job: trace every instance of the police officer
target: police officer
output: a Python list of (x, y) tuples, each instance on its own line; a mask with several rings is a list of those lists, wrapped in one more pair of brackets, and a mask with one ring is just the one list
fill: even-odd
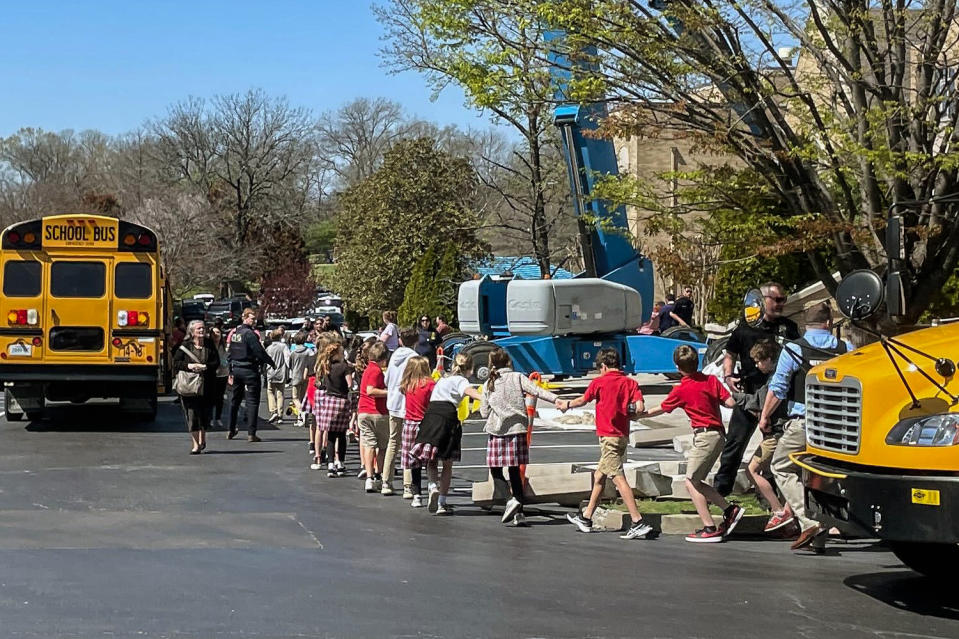
[(818, 523), (810, 519), (805, 513), (805, 497), (800, 468), (792, 461), (790, 454), (804, 451), (806, 447), (805, 414), (805, 377), (810, 368), (835, 356), (841, 355), (853, 349), (853, 344), (838, 339), (832, 333), (832, 312), (827, 302), (806, 309), (804, 316), (806, 329), (802, 338), (786, 345), (780, 355), (776, 369), (769, 381), (769, 386), (758, 425), (763, 432), (770, 432), (771, 417), (783, 402), (787, 402), (787, 420), (772, 459), (771, 468), (779, 488), (797, 518), (802, 532), (792, 546), (793, 551), (808, 547), (818, 554), (824, 553), (825, 532)]
[(260, 370), (264, 362), (275, 368), (275, 364), (262, 346), (257, 335), (252, 328), (255, 322), (256, 312), (248, 308), (242, 312), (242, 322), (230, 335), (228, 346), (228, 356), (232, 389), (228, 438), (233, 439), (238, 433), (236, 422), (241, 401), (246, 400), (246, 415), (248, 435), (248, 441), (254, 442), (262, 441), (256, 434), (261, 385)]
[[(760, 341), (773, 341), (794, 340), (800, 338), (799, 328), (795, 322), (783, 316), (784, 307), (787, 297), (781, 284), (774, 282), (767, 282), (760, 287), (764, 300), (763, 320), (754, 326), (742, 320), (728, 339), (723, 365), (725, 381), (731, 391), (753, 394), (766, 384), (768, 376), (759, 370), (749, 354), (753, 345)], [(733, 410), (729, 423), (726, 440), (714, 481), (714, 488), (725, 497), (732, 492), (737, 474), (740, 468), (746, 447), (757, 426), (757, 419), (738, 405)], [(737, 358), (740, 365), (739, 374), (733, 374)]]

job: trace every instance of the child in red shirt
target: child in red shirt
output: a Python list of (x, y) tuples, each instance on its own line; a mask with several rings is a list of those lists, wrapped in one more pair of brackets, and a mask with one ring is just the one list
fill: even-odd
[(358, 408), (358, 424), (360, 432), (361, 453), (365, 453), (363, 463), (367, 473), (365, 488), (367, 494), (381, 491), (383, 479), (380, 474), (384, 466), (385, 454), (389, 439), (389, 426), (387, 405), (387, 390), (383, 370), (387, 365), (389, 357), (386, 347), (381, 341), (370, 346), (368, 353), (368, 364), (362, 375)]
[[(688, 345), (681, 345), (674, 350), (673, 360), (682, 376), (680, 383), (672, 389), (659, 408), (648, 412), (649, 418), (681, 408), (686, 412), (694, 432), (692, 448), (687, 452), (687, 469), (685, 483), (690, 496), (703, 523), (703, 528), (685, 538), (690, 542), (722, 542), (738, 523), (744, 512), (742, 507), (729, 503), (710, 485), (704, 481), (721, 453), (725, 443), (725, 430), (721, 419), (720, 404), (732, 408), (736, 402), (716, 377), (705, 375), (698, 371), (699, 357), (695, 349)], [(723, 524), (717, 528), (708, 507), (710, 502), (724, 510)]]
[(418, 457), (411, 456), (410, 452), (415, 443), (421, 421), (422, 421), (436, 383), (432, 378), (428, 358), (414, 355), (406, 364), (400, 383), (400, 388), (405, 397), (405, 415), (402, 433), (401, 464), (403, 470), (410, 470), (413, 498), (411, 507), (418, 508), (425, 506), (421, 497), (422, 483), (422, 464)]
[(636, 381), (625, 375), (620, 369), (619, 352), (612, 348), (604, 348), (597, 354), (596, 364), (602, 374), (592, 381), (583, 396), (567, 402), (557, 402), (557, 406), (564, 412), (572, 407), (578, 407), (595, 400), (595, 420), (601, 455), (598, 467), (594, 474), (594, 481), (588, 505), (581, 513), (567, 515), (568, 520), (582, 532), (592, 532), (592, 517), (604, 489), (607, 476), (611, 477), (631, 516), (632, 526), (620, 537), (624, 539), (652, 538), (659, 534), (655, 529), (644, 522), (638, 510), (632, 490), (625, 477), (623, 470), (629, 433), (630, 417), (644, 410), (643, 397)]

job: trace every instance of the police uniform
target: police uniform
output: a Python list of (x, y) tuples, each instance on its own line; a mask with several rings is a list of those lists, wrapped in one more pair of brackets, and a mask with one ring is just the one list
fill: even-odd
[[(789, 318), (779, 317), (771, 320), (765, 318), (755, 327), (743, 321), (736, 327), (726, 345), (727, 352), (738, 356), (740, 364), (739, 374), (741, 389), (747, 393), (754, 393), (766, 384), (769, 376), (759, 371), (749, 354), (751, 347), (759, 341), (771, 341), (794, 340), (801, 337), (797, 324)], [(732, 490), (747, 446), (758, 424), (757, 418), (737, 405), (732, 410), (732, 415), (728, 424), (726, 441), (720, 459), (720, 467), (716, 473), (713, 486), (722, 495), (728, 495)]]
[(241, 324), (230, 336), (228, 347), (228, 356), (230, 371), (233, 380), (229, 424), (229, 432), (234, 435), (237, 431), (237, 419), (240, 403), (246, 399), (246, 417), (248, 436), (256, 436), (261, 386), (260, 368), (264, 363), (274, 366), (274, 362), (262, 346), (256, 333), (247, 325)]

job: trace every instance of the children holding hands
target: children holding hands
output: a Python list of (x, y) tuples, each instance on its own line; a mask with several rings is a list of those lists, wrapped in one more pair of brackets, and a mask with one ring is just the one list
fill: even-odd
[(636, 504), (632, 490), (625, 477), (623, 469), (628, 443), (630, 419), (644, 411), (643, 397), (637, 382), (620, 371), (620, 357), (617, 350), (604, 347), (595, 358), (601, 375), (592, 381), (583, 395), (571, 401), (559, 401), (556, 405), (563, 411), (596, 401), (595, 420), (600, 446), (600, 458), (598, 467), (594, 474), (594, 481), (588, 505), (581, 513), (567, 515), (567, 519), (583, 533), (592, 532), (592, 516), (602, 495), (607, 477), (611, 477), (631, 517), (631, 527), (620, 537), (624, 539), (651, 539), (658, 535), (658, 531), (643, 521)]
[[(672, 389), (659, 408), (647, 412), (644, 416), (653, 417), (681, 408), (686, 412), (694, 433), (693, 446), (687, 453), (687, 469), (685, 482), (690, 496), (703, 523), (703, 528), (686, 537), (686, 541), (705, 543), (722, 542), (734, 529), (744, 514), (744, 509), (737, 505), (728, 503), (713, 487), (704, 481), (721, 453), (725, 442), (725, 431), (720, 412), (721, 404), (731, 408), (735, 405), (735, 401), (716, 377), (705, 375), (698, 371), (699, 356), (695, 349), (688, 345), (681, 345), (674, 350), (673, 360), (682, 376), (680, 383)], [(720, 526), (716, 526), (708, 507), (709, 502), (723, 509), (723, 520)]]

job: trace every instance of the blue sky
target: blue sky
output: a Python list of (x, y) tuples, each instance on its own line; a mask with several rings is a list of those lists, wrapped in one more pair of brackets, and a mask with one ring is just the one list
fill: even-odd
[(357, 97), (386, 97), (402, 104), (411, 115), (464, 128), (488, 128), (489, 120), (464, 106), (461, 92), (449, 89), (434, 103), (423, 77), (412, 72), (391, 77), (382, 67), (377, 55), (382, 29), (373, 17), (368, 0), (195, 0), (191, 2), (179, 0), (30, 0), (4, 2), (0, 19), (0, 136), (6, 136), (27, 125), (54, 131), (96, 129), (112, 135), (130, 131), (148, 119), (163, 116), (168, 106), (191, 95), (205, 97), (260, 88), (275, 96), (285, 95), (292, 105), (306, 107), (317, 113), (333, 109)]

